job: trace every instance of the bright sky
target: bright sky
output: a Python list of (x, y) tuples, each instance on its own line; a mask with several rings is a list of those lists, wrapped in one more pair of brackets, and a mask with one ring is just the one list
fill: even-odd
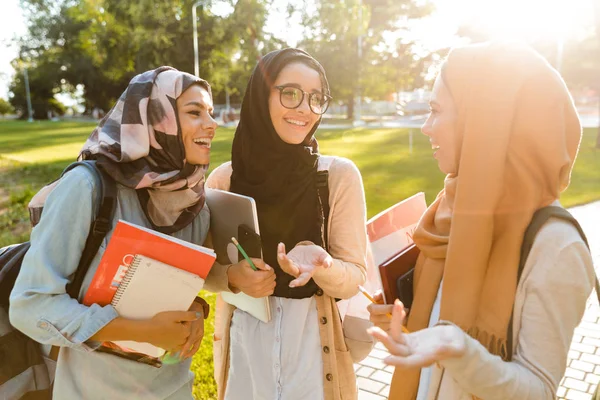
[[(417, 39), (422, 41), (425, 49), (435, 49), (456, 44), (457, 40), (454, 34), (458, 26), (465, 24), (474, 25), (496, 37), (527, 40), (528, 41), (546, 39), (555, 41), (577, 39), (593, 29), (593, 0), (432, 0), (437, 8), (435, 13), (419, 24), (411, 24), (408, 39)], [(17, 51), (16, 47), (10, 45), (10, 39), (24, 33), (26, 29), (19, 6), (19, 0), (2, 0), (3, 6), (0, 15), (0, 97), (6, 98), (8, 85), (14, 72), (9, 62), (16, 57)], [(289, 45), (295, 45), (302, 33), (299, 14), (286, 21), (285, 3), (292, 0), (276, 0), (275, 9), (268, 21), (266, 31), (286, 40)], [(213, 11), (218, 14), (232, 12), (226, 7), (214, 7)]]
[(19, 0), (2, 0), (2, 12), (0, 12), (0, 98), (7, 99), (8, 86), (11, 80), (14, 71), (9, 63), (17, 56), (17, 48), (11, 45), (11, 40), (15, 35), (18, 36), (25, 33), (26, 28), (19, 5)]

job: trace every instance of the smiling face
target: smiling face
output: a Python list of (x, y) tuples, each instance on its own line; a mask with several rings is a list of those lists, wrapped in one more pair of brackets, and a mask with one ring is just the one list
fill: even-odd
[(457, 154), (458, 140), (456, 130), (457, 113), (455, 104), (449, 91), (440, 74), (435, 81), (430, 102), (431, 111), (427, 119), (421, 129), (423, 134), (429, 137), (434, 153), (434, 157), (438, 162), (438, 166), (441, 171), (446, 174), (456, 174), (458, 171), (458, 163)]
[(217, 124), (211, 116), (213, 109), (213, 103), (210, 95), (206, 89), (201, 86), (196, 84), (191, 86), (178, 97), (177, 102), (178, 117), (181, 128), (186, 160), (189, 164), (198, 165), (205, 165), (209, 163), (211, 143), (215, 135)]
[(302, 63), (294, 62), (284, 67), (279, 74), (271, 89), (269, 100), (269, 109), (271, 120), (276, 131), (280, 138), (285, 142), (291, 144), (298, 144), (302, 143), (320, 117), (312, 112), (309, 107), (309, 96), (305, 94), (302, 102), (299, 107), (292, 109), (287, 109), (281, 104), (280, 97), (280, 91), (274, 87), (279, 86), (295, 86), (307, 93), (322, 93), (322, 84), (320, 76), (318, 72), (310, 67)]

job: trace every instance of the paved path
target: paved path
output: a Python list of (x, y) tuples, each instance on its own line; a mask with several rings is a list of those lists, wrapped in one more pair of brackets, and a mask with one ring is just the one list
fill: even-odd
[[(600, 380), (600, 307), (597, 301), (595, 292), (593, 292), (588, 301), (586, 312), (580, 325), (576, 328), (568, 358), (569, 358), (566, 371), (557, 393), (559, 400), (589, 400)], [(382, 344), (378, 343), (366, 359), (355, 365), (359, 388), (359, 400), (382, 400), (388, 397), (393, 368), (385, 365), (382, 361), (388, 354)], [(569, 210), (579, 221), (587, 235), (596, 269), (600, 269), (600, 201), (573, 208)]]

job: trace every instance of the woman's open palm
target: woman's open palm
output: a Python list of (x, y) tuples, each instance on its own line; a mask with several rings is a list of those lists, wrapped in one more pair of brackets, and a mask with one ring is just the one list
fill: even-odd
[(394, 305), (391, 327), (388, 333), (377, 327), (370, 328), (369, 333), (382, 343), (389, 351), (391, 355), (384, 360), (386, 364), (395, 366), (399, 368), (421, 368), (429, 366), (436, 362), (449, 358), (462, 356), (466, 352), (465, 334), (461, 329), (453, 325), (440, 325), (410, 333), (403, 333), (401, 327), (406, 314), (401, 303), (397, 301)]
[(312, 277), (319, 268), (329, 268), (332, 264), (332, 257), (321, 247), (310, 243), (302, 244), (302, 242), (297, 245), (290, 252), (286, 254), (284, 243), (279, 243), (277, 251), (277, 256), (278, 262), (283, 271), (297, 278), (288, 285), (292, 287), (304, 286)]

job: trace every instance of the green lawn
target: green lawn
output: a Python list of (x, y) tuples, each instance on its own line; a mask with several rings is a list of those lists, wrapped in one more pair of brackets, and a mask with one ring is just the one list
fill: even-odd
[[(67, 122), (16, 122), (0, 121), (0, 246), (28, 239), (29, 225), (26, 205), (33, 194), (44, 184), (56, 178), (62, 169), (75, 159), (83, 143), (94, 127), (95, 123)], [(432, 155), (428, 139), (422, 135), (418, 129), (412, 129), (413, 141), (413, 151), (409, 152), (409, 129), (358, 129), (319, 131), (318, 137), (322, 153), (343, 156), (351, 159), (358, 165), (363, 177), (367, 200), (368, 215), (372, 216), (400, 200), (423, 190), (429, 203), (442, 187), (443, 178)], [(594, 148), (596, 131), (588, 128), (585, 133), (569, 189), (562, 195), (561, 202), (567, 207), (600, 199), (600, 151)], [(212, 399), (217, 396), (212, 373), (212, 346), (213, 320), (212, 315), (206, 324), (206, 332), (201, 349), (194, 359), (193, 368), (196, 374), (194, 393), (197, 399)], [(230, 159), (233, 130), (220, 128), (213, 143), (211, 156), (213, 168)], [(206, 299), (214, 306), (214, 295), (205, 292)]]

